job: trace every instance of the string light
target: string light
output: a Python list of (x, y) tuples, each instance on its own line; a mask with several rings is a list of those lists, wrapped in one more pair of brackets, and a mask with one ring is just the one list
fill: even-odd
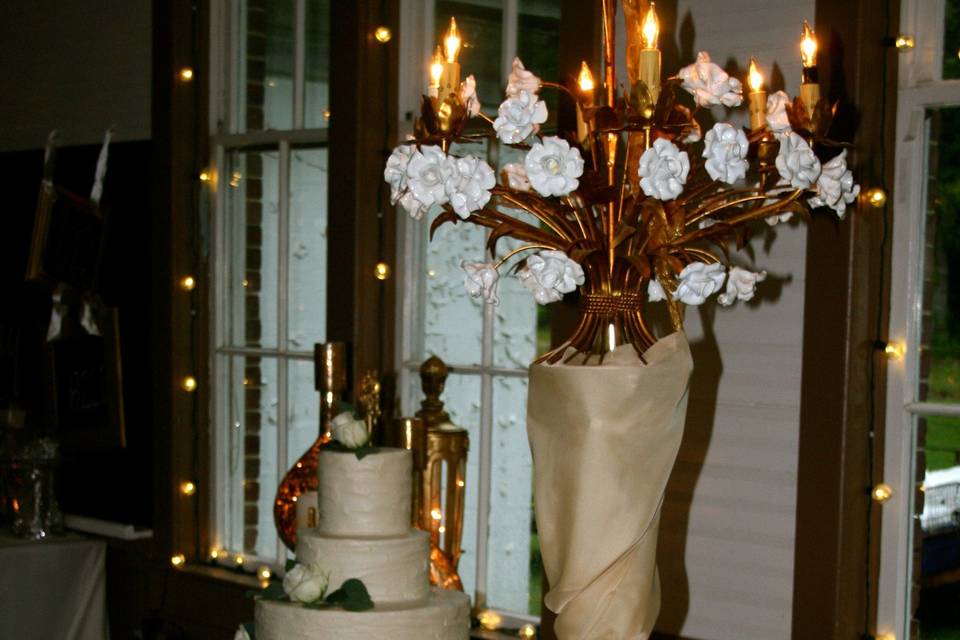
[(195, 483), (191, 481), (183, 481), (180, 486), (180, 491), (183, 495), (187, 496), (191, 496), (195, 494), (197, 489)]
[(903, 50), (907, 50), (915, 48), (915, 38), (911, 35), (906, 34), (902, 34), (897, 37), (895, 41), (895, 45), (898, 49)]
[(486, 610), (478, 613), (478, 620), (481, 627), (486, 630), (494, 630), (498, 629), (502, 622), (501, 616), (495, 612), (490, 610)]
[(868, 190), (865, 195), (869, 205), (874, 208), (881, 208), (886, 204), (887, 196), (883, 188), (875, 187)]
[(235, 557), (235, 563), (238, 567), (242, 567), (245, 561), (245, 559), (243, 555), (239, 554)]
[(378, 262), (375, 267), (374, 274), (377, 280), (383, 281), (387, 280), (390, 276), (390, 267), (387, 263), (383, 262)]
[(883, 351), (886, 357), (891, 360), (902, 360), (906, 353), (906, 346), (901, 342), (896, 341), (883, 344)]
[(186, 559), (183, 553), (179, 553), (174, 555), (170, 558), (171, 565), (176, 568), (182, 567), (186, 563)]
[(517, 635), (521, 638), (526, 638), (528, 639), (536, 637), (536, 629), (533, 624), (527, 623), (520, 627)]
[(438, 521), (442, 520), (442, 513), (440, 509), (436, 508), (432, 509), (431, 514), (432, 519)]
[(242, 173), (238, 171), (234, 171), (231, 176), (229, 184), (232, 188), (237, 188), (242, 180)]
[(188, 275), (183, 277), (180, 281), (180, 287), (185, 291), (191, 291), (195, 288), (196, 284), (195, 277)]
[(879, 504), (883, 504), (892, 497), (893, 491), (891, 487), (884, 483), (880, 483), (873, 488), (871, 492), (872, 499)]
[(211, 176), (210, 172), (204, 170), (199, 173), (198, 177), (200, 181), (204, 182), (208, 182), (211, 180)]
[(896, 636), (892, 633), (885, 633), (877, 635), (875, 640), (896, 640)]
[(258, 570), (258, 578), (262, 581), (269, 581), (272, 575), (270, 568), (266, 566), (261, 566)]
[(464, 480), (460, 479), (458, 479), (456, 483), (459, 488), (463, 488), (465, 485)]
[(192, 376), (186, 376), (182, 381), (181, 385), (183, 390), (187, 392), (191, 392), (195, 391), (197, 387), (197, 383), (196, 379)]
[(438, 533), (443, 534), (445, 533), (446, 529), (444, 525), (440, 525), (438, 529)]
[(376, 40), (381, 43), (385, 43), (389, 42), (392, 38), (392, 33), (389, 27), (385, 25), (380, 25), (375, 31), (374, 35)]
[(211, 561), (215, 561), (219, 559), (221, 555), (221, 551), (215, 547), (210, 550), (209, 557)]
[(194, 76), (194, 72), (192, 68), (188, 67), (184, 67), (180, 70), (179, 75), (180, 79), (184, 82), (191, 82)]

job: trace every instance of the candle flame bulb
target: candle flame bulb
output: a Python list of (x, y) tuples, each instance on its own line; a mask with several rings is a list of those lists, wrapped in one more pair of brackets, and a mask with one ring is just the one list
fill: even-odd
[(580, 70), (577, 81), (580, 91), (585, 93), (592, 92), (595, 88), (595, 82), (594, 77), (587, 64), (585, 61), (582, 61)]
[(438, 45), (436, 51), (431, 61), (430, 70), (431, 84), (435, 87), (439, 87), (441, 77), (443, 73), (443, 58), (440, 47)]
[(642, 45), (644, 49), (657, 49), (659, 31), (659, 22), (655, 11), (654, 4), (651, 2), (650, 6), (643, 20), (641, 28)]
[(461, 40), (455, 18), (451, 16), (450, 26), (444, 38), (444, 45), (446, 56), (446, 61), (449, 63), (457, 62), (457, 60), (461, 45)]
[(802, 66), (806, 68), (816, 67), (816, 59), (818, 44), (813, 30), (807, 21), (804, 21), (803, 28), (803, 33), (801, 43), (801, 52)]
[(751, 57), (749, 67), (748, 81), (751, 91), (756, 92), (761, 91), (764, 86), (764, 78), (755, 59)]

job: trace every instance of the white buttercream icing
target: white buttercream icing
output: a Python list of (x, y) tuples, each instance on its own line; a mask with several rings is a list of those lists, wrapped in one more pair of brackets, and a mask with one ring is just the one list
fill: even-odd
[(429, 535), (424, 531), (412, 530), (403, 536), (380, 538), (350, 538), (325, 536), (315, 531), (301, 531), (298, 536), (296, 554), (298, 562), (318, 565), (328, 572), (330, 588), (335, 589), (348, 578), (362, 579), (374, 603), (403, 602), (422, 600), (427, 596), (429, 588)]
[(416, 604), (376, 604), (372, 611), (350, 612), (337, 608), (315, 609), (278, 601), (256, 600), (256, 640), (356, 640), (360, 639), (395, 640), (469, 640), (469, 597), (461, 592), (433, 588), (426, 600)]
[(410, 451), (402, 449), (384, 448), (359, 460), (354, 453), (325, 450), (321, 451), (318, 464), (319, 494), (318, 532), (330, 536), (353, 537), (373, 536), (377, 537), (404, 536), (410, 531), (411, 511), (412, 455)]

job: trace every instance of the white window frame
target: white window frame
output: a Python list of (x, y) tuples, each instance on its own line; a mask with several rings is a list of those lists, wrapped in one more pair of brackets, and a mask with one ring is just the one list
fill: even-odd
[[(291, 130), (238, 131), (239, 111), (232, 82), (243, 48), (240, 40), (245, 34), (238, 2), (231, 0), (212, 0), (210, 11), (211, 27), (210, 50), (210, 122), (211, 174), (216, 177), (212, 198), (210, 304), (212, 321), (209, 364), (214, 391), (211, 395), (210, 417), (211, 485), (210, 517), (212, 546), (235, 554), (243, 551), (243, 535), (231, 536), (229, 514), (243, 512), (243, 492), (231, 487), (227, 458), (230, 454), (230, 438), (222, 435), (230, 432), (228, 367), (218, 366), (221, 356), (257, 356), (277, 361), (277, 487), (293, 462), (287, 457), (288, 405), (288, 363), (295, 361), (313, 361), (313, 351), (290, 350), (288, 336), (289, 241), (291, 152), (296, 147), (324, 148), (328, 146), (328, 130), (324, 128), (304, 128), (306, 0), (294, 0), (293, 112)], [(246, 150), (276, 149), (279, 155), (278, 172), (278, 249), (277, 348), (248, 348), (229, 345), (227, 341), (228, 313), (225, 277), (229, 271), (225, 227), (228, 214), (228, 181), (221, 170), (227, 167), (230, 152)], [(275, 556), (243, 555), (253, 566), (268, 565), (281, 568), (290, 553), (278, 537)], [(274, 487), (261, 487), (270, 492)], [(232, 503), (226, 504), (229, 495)]]
[(960, 416), (960, 404), (954, 405), (917, 401), (919, 353), (921, 341), (923, 301), (924, 220), (927, 206), (927, 157), (925, 113), (928, 108), (960, 106), (960, 80), (942, 80), (942, 64), (944, 0), (904, 0), (901, 7), (901, 33), (915, 36), (916, 48), (900, 54), (895, 154), (896, 158), (893, 212), (889, 339), (906, 345), (906, 356), (898, 361), (890, 361), (887, 369), (886, 432), (884, 447), (883, 481), (893, 488), (893, 498), (883, 505), (877, 631), (905, 639), (911, 637), (909, 608), (911, 599), (914, 497), (916, 486), (915, 419), (930, 416)]
[[(481, 382), (479, 441), (470, 443), (470, 455), (478, 458), (478, 505), (476, 525), (476, 596), (473, 604), (476, 609), (486, 609), (487, 579), (489, 551), (489, 512), (491, 501), (491, 488), (493, 413), (493, 381), (495, 377), (528, 377), (528, 369), (495, 366), (493, 360), (494, 307), (483, 304), (481, 359), (480, 365), (470, 366), (454, 365), (449, 367), (451, 373), (478, 376)], [(409, 405), (407, 391), (418, 378), (421, 361), (412, 357), (421, 351), (414, 348), (423, 335), (422, 318), (418, 318), (422, 293), (419, 278), (423, 270), (408, 257), (422, 255), (422, 229), (401, 212), (398, 216), (398, 274), (402, 287), (397, 325), (398, 340), (395, 356), (398, 372), (398, 389), (404, 390), (401, 396), (401, 408), (405, 415), (412, 415), (417, 408)], [(434, 35), (434, 0), (400, 0), (400, 61), (398, 91), (400, 121), (398, 130), (402, 136), (413, 131), (413, 119), (405, 116), (419, 113), (420, 99), (428, 73), (428, 63), (436, 45)], [(504, 81), (509, 75), (517, 49), (519, 0), (502, 0), (501, 74)], [(507, 627), (539, 622), (538, 616), (495, 610), (501, 616), (503, 625)]]

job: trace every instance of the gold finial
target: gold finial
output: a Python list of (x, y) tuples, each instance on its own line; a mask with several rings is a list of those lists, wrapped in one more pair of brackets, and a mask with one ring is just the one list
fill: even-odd
[(444, 390), (445, 382), (449, 374), (449, 370), (443, 361), (436, 356), (432, 356), (423, 363), (420, 368), (421, 385), (425, 398), (421, 403), (421, 409), (416, 413), (416, 417), (421, 418), (428, 429), (450, 422), (450, 416), (444, 409), (444, 403), (439, 398)]
[(364, 417), (367, 425), (368, 433), (372, 435), (374, 425), (379, 419), (381, 414), (380, 397), (381, 387), (377, 372), (373, 370), (364, 373), (361, 377), (356, 389), (356, 399), (361, 413)]

